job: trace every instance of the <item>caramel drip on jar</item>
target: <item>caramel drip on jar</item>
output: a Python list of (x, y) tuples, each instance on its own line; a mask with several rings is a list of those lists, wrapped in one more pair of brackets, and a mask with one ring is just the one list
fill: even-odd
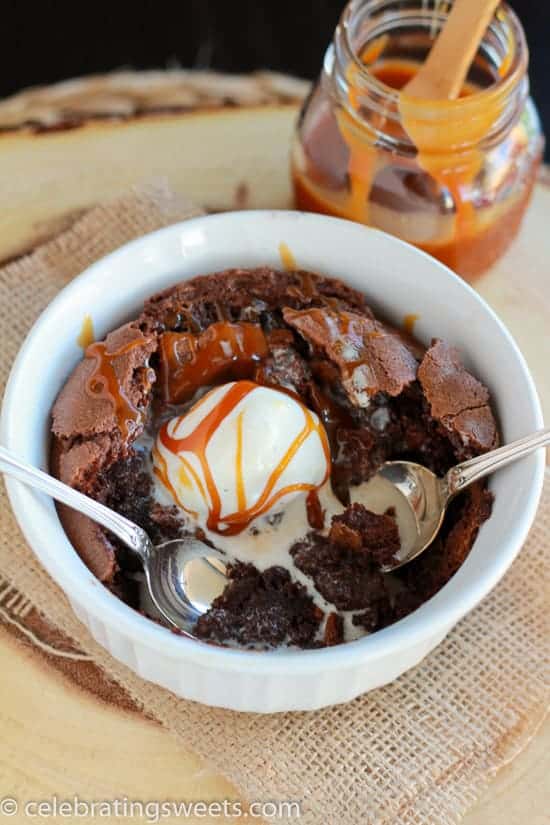
[[(479, 88), (466, 82), (458, 97), (468, 101), (467, 114), (461, 118), (451, 113), (448, 101), (435, 100), (420, 108), (416, 98), (407, 95), (405, 86), (418, 70), (418, 65), (408, 60), (380, 59), (386, 44), (379, 40), (360, 55), (371, 74), (385, 85), (398, 91), (399, 123), (388, 116), (382, 107), (376, 108), (364, 103), (358, 91), (357, 76), (361, 68), (354, 62), (345, 71), (349, 89), (347, 106), (335, 108), (336, 129), (345, 149), (346, 186), (322, 183), (323, 174), (311, 156), (306, 170), (293, 166), (293, 181), (297, 208), (346, 218), (365, 224), (378, 225), (436, 257), (468, 279), (476, 277), (498, 258), (507, 245), (506, 238), (515, 234), (529, 195), (512, 194), (491, 206), (484, 203), (484, 188), (491, 185), (479, 179), (489, 148), (483, 142), (502, 116), (505, 104), (497, 86), (485, 88), (478, 99)], [(389, 183), (380, 174), (395, 165), (405, 177), (425, 173), (427, 179), (435, 182), (445, 203), (445, 210), (431, 219), (426, 236), (415, 227), (414, 199), (410, 210), (372, 200), (373, 190), (378, 177), (382, 196)], [(400, 142), (406, 134), (416, 149), (416, 156), (393, 158), (390, 149), (383, 146), (379, 138), (380, 133)], [(321, 146), (326, 138), (328, 147), (332, 126), (328, 122), (319, 133), (311, 141)], [(499, 72), (506, 76), (514, 51), (510, 45), (510, 52)], [(433, 112), (433, 123), (428, 115)]]
[[(315, 419), (311, 411), (302, 405), (305, 421), (302, 429), (291, 443), (270, 475), (258, 500), (252, 506), (247, 506), (245, 493), (242, 463), (242, 413), (237, 418), (237, 448), (235, 460), (235, 486), (237, 491), (238, 511), (221, 517), (222, 502), (206, 455), (209, 442), (221, 424), (245, 397), (259, 386), (251, 381), (239, 381), (232, 386), (221, 400), (204, 418), (189, 435), (182, 438), (173, 438), (167, 430), (171, 422), (164, 424), (159, 433), (159, 438), (164, 448), (179, 458), (187, 470), (193, 470), (192, 475), (202, 496), (208, 507), (207, 527), (210, 531), (229, 536), (240, 534), (257, 517), (267, 512), (283, 497), (294, 492), (310, 492), (317, 489), (326, 482), (330, 471), (330, 450), (326, 433), (321, 423)], [(288, 485), (274, 492), (278, 482), (294, 457), (310, 435), (318, 433), (322, 444), (327, 466), (325, 476), (319, 485), (300, 483)], [(182, 509), (190, 512), (169, 482), (166, 463), (161, 461), (161, 466), (155, 466), (155, 473), (171, 493)], [(182, 453), (192, 453), (198, 458), (205, 484), (204, 485)], [(155, 456), (160, 455), (157, 449)]]
[(115, 372), (114, 363), (115, 359), (142, 345), (143, 341), (140, 337), (124, 345), (113, 352), (109, 352), (105, 342), (97, 342), (88, 346), (85, 351), (85, 357), (94, 359), (95, 363), (93, 371), (86, 383), (86, 391), (92, 398), (107, 400), (113, 405), (118, 425), (124, 438), (128, 437), (142, 421), (142, 414), (125, 393)]
[(224, 321), (211, 324), (202, 334), (166, 332), (160, 337), (160, 371), (163, 399), (169, 403), (180, 403), (191, 398), (199, 387), (211, 385), (222, 378), (226, 380), (252, 377), (254, 370), (259, 362), (269, 354), (268, 346), (264, 333), (259, 325), (247, 323), (232, 323)]
[[(476, 231), (476, 213), (474, 205), (464, 196), (464, 187), (472, 183), (483, 163), (483, 154), (476, 150), (460, 158), (452, 143), (459, 144), (459, 134), (454, 134), (452, 126), (441, 130), (441, 136), (434, 156), (433, 133), (425, 124), (415, 120), (414, 111), (415, 101), (401, 95), (399, 104), (402, 123), (405, 131), (417, 146), (417, 164), (451, 194), (455, 210), (454, 238), (467, 237)], [(381, 114), (376, 114), (369, 123), (363, 122), (359, 128), (344, 110), (339, 116), (339, 127), (350, 152), (348, 168), (350, 184), (350, 194), (347, 209), (353, 219), (367, 224), (369, 220), (369, 201), (375, 177), (388, 161), (376, 147), (378, 129), (390, 130), (396, 127)], [(394, 61), (371, 67), (372, 73), (387, 86), (401, 90), (416, 73), (417, 67), (406, 61)], [(358, 68), (353, 64), (348, 71), (351, 88), (349, 98), (352, 108), (361, 115), (361, 103), (355, 91), (354, 75)], [(498, 113), (489, 106), (483, 114), (484, 127), (487, 133)], [(459, 97), (467, 97), (474, 90), (466, 84)], [(432, 101), (433, 110), (437, 111), (441, 105), (438, 101)]]

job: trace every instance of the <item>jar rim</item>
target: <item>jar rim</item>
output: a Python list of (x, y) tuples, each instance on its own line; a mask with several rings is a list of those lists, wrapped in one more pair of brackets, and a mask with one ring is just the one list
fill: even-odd
[[(509, 45), (513, 50), (513, 55), (501, 76), (487, 87), (477, 90), (466, 96), (450, 100), (437, 100), (437, 110), (442, 119), (465, 116), (470, 109), (478, 109), (480, 105), (493, 105), (499, 101), (505, 102), (519, 86), (527, 71), (529, 60), (529, 52), (523, 27), (517, 15), (506, 2), (502, 2), (493, 16), (492, 26), (496, 21), (501, 28), (505, 27)], [(385, 108), (387, 114), (392, 106), (397, 107), (402, 93), (397, 89), (389, 86), (379, 79), (361, 59), (352, 41), (352, 26), (357, 14), (368, 5), (380, 9), (395, 0), (351, 0), (345, 8), (340, 20), (339, 27), (343, 35), (343, 43), (348, 59), (354, 68), (354, 83), (363, 91), (376, 97)], [(414, 109), (420, 121), (425, 111), (427, 119), (434, 120), (434, 101), (420, 98), (407, 97), (407, 104)], [(446, 20), (450, 9), (447, 4), (439, 9), (432, 9), (432, 16), (435, 12), (440, 19)], [(428, 11), (422, 2), (421, 11)], [(381, 35), (384, 31), (378, 31), (377, 36)]]

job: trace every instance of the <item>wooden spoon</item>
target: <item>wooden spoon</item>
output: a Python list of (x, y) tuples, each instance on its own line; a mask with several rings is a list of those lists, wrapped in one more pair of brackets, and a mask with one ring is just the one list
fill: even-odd
[(425, 61), (417, 73), (402, 90), (407, 96), (431, 100), (456, 99), (460, 94), (472, 62), (500, 0), (455, 0), (447, 21), (431, 49)]

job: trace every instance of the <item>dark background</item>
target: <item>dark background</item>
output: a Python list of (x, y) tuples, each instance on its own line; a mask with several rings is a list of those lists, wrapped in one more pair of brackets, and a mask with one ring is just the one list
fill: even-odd
[[(49, 0), (2, 0), (2, 44), (0, 50), (0, 96), (5, 96), (25, 86), (49, 83), (70, 77), (124, 67), (155, 68), (176, 65), (232, 71), (247, 71), (257, 68), (269, 68), (312, 78), (317, 74), (323, 54), (344, 4), (343, 0), (182, 0), (175, 2), (136, 0), (132, 3), (114, 0), (109, 3), (73, 0), (71, 4)], [(532, 92), (542, 116), (546, 133), (550, 134), (550, 2), (546, 0), (513, 0), (512, 5), (523, 21), (531, 51), (531, 75)]]

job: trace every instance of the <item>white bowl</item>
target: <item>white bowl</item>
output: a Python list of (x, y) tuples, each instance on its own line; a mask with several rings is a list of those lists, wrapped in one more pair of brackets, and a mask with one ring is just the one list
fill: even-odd
[[(414, 331), (425, 342), (439, 336), (461, 348), (467, 365), (489, 386), (506, 442), (542, 427), (541, 409), (529, 370), (509, 333), (481, 298), (468, 286), (433, 258), (386, 234), (345, 221), (303, 213), (257, 211), (202, 217), (171, 226), (132, 242), (94, 264), (60, 293), (34, 325), (14, 364), (4, 400), (0, 436), (4, 444), (31, 463), (47, 468), (49, 415), (55, 397), (82, 354), (76, 342), (85, 314), (91, 314), (98, 337), (135, 315), (148, 295), (183, 279), (233, 266), (280, 265), (279, 245), (283, 242), (290, 248), (300, 267), (339, 277), (364, 292), (373, 307), (398, 324), (409, 312), (420, 315)], [(490, 481), (495, 497), (493, 515), (483, 527), (464, 565), (437, 595), (408, 617), (371, 636), (338, 647), (308, 651), (282, 650), (262, 653), (225, 649), (180, 637), (136, 613), (95, 580), (66, 538), (52, 501), (11, 479), (7, 484), (14, 512), (28, 541), (41, 562), (66, 593), (75, 612), (100, 644), (142, 677), (198, 702), (244, 711), (268, 712), (313, 709), (344, 701), (389, 682), (419, 662), (499, 581), (520, 549), (535, 515), (543, 481), (544, 455), (543, 450), (497, 473)]]

